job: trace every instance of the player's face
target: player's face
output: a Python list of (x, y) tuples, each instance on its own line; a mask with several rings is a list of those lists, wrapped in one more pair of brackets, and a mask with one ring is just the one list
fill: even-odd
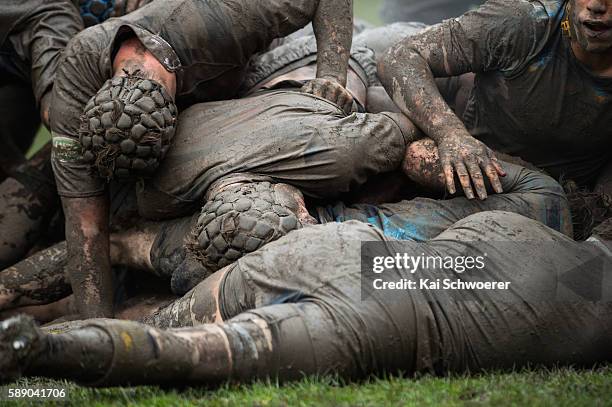
[(592, 53), (608, 53), (612, 52), (612, 0), (572, 0), (572, 19), (574, 31), (576, 39), (584, 51)]

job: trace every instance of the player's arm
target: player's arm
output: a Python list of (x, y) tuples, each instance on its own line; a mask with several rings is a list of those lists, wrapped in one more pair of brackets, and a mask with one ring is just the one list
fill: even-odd
[(62, 201), (66, 220), (66, 235), (68, 254), (67, 274), (71, 284), (79, 313), (82, 318), (109, 318), (113, 316), (113, 289), (110, 259), (108, 220), (109, 216), (108, 201), (107, 195), (84, 198), (73, 198), (63, 197)]
[(454, 175), (456, 171), (467, 198), (474, 198), (473, 184), (479, 197), (483, 200), (487, 195), (482, 170), (487, 175), (496, 192), (503, 192), (498, 176), (505, 173), (490, 149), (470, 135), (462, 122), (445, 102), (433, 78), (455, 76), (470, 72), (479, 72), (514, 69), (532, 54), (537, 44), (539, 26), (533, 15), (538, 15), (532, 2), (523, 1), (511, 2), (492, 0), (477, 10), (434, 26), (420, 34), (405, 39), (389, 50), (379, 65), (379, 75), (386, 89), (400, 109), (429, 137), (437, 143), (448, 189), (451, 193), (455, 193)]
[(352, 43), (353, 23), (353, 0), (320, 0), (313, 19), (313, 26), (317, 44), (317, 78), (304, 86), (303, 91), (325, 98), (337, 104), (347, 112), (351, 110), (353, 98), (346, 89), (348, 65)]

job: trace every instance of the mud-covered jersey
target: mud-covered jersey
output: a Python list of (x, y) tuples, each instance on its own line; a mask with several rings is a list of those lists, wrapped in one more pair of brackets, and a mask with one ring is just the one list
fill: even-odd
[(135, 35), (168, 71), (176, 73), (177, 83), (176, 101), (180, 108), (199, 102), (228, 99), (235, 96), (250, 58), (256, 53), (265, 50), (273, 39), (285, 36), (308, 24), (319, 2), (312, 0), (225, 0), (221, 1), (166, 0), (153, 2), (123, 17), (112, 19), (83, 31), (68, 46), (59, 69), (54, 94), (54, 105), (51, 111), (51, 124), (54, 146), (52, 158), (59, 194), (68, 197), (87, 197), (103, 194), (106, 182), (95, 174), (90, 164), (82, 161), (78, 139), (79, 119), (87, 103), (113, 74), (112, 61), (120, 43), (126, 36)]
[(401, 165), (407, 145), (407, 139), (392, 116), (384, 114), (354, 113), (348, 116), (335, 104), (319, 97), (296, 90), (283, 90), (261, 91), (250, 97), (195, 105), (181, 113), (173, 145), (153, 178), (145, 180), (138, 192), (138, 203), (141, 214), (149, 219), (164, 219), (190, 215), (198, 211), (206, 200), (207, 193), (213, 184), (218, 186), (240, 182), (262, 181), (284, 183), (297, 187), (308, 197), (331, 199), (363, 184), (370, 176), (394, 170)]
[(610, 157), (612, 142), (612, 79), (596, 76), (573, 55), (570, 39), (562, 33), (561, 24), (565, 16), (565, 0), (491, 0), (479, 8), (455, 19), (448, 20), (414, 37), (413, 41), (431, 50), (430, 65), (436, 76), (450, 76), (468, 72), (476, 72), (475, 84), (462, 119), (470, 133), (493, 149), (522, 158), (544, 169), (556, 178), (564, 175), (582, 184), (592, 183)]
[(55, 76), (62, 52), (71, 38), (82, 29), (82, 22), (78, 12), (70, 0), (4, 0), (0, 8), (0, 82), (12, 82), (16, 80), (26, 83), (31, 83), (34, 96), (39, 106), (43, 96), (50, 90), (55, 80)]

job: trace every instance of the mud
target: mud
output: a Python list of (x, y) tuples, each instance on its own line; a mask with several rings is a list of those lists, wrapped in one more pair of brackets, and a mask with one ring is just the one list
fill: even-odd
[(579, 241), (585, 240), (592, 235), (594, 227), (605, 221), (612, 216), (612, 196), (598, 191), (592, 192), (580, 187), (573, 181), (566, 181), (563, 186), (567, 195), (572, 215), (572, 220), (574, 228), (574, 238)]
[[(94, 210), (94, 205), (107, 211), (102, 198), (93, 198), (105, 194), (105, 181), (91, 174), (93, 162), (78, 154), (61, 154), (66, 150), (73, 152), (79, 149), (77, 118), (85, 111), (90, 100), (110, 78), (113, 54), (121, 42), (133, 33), (168, 72), (176, 73), (177, 84), (176, 101), (180, 107), (198, 102), (231, 98), (237, 93), (249, 60), (255, 54), (265, 50), (272, 40), (292, 33), (315, 19), (314, 30), (320, 49), (332, 48), (340, 57), (333, 58), (326, 50), (320, 62), (318, 76), (324, 80), (335, 80), (345, 84), (352, 31), (352, 2), (345, 1), (333, 6), (333, 0), (204, 2), (189, 0), (169, 0), (136, 11), (121, 19), (112, 19), (77, 36), (66, 49), (54, 89), (54, 109), (50, 112), (55, 150), (52, 159), (59, 194), (64, 197), (64, 207), (67, 219), (67, 238), (71, 261), (69, 273), (79, 310), (87, 316), (112, 316), (107, 226), (109, 213)], [(118, 128), (122, 117), (107, 116), (111, 123), (116, 119)], [(82, 204), (89, 205), (90, 214), (83, 214)], [(94, 274), (94, 263), (99, 269)], [(340, 74), (345, 77), (331, 77)]]
[[(506, 193), (492, 195), (485, 201), (468, 200), (464, 197), (457, 197), (450, 199), (432, 199), (430, 194), (394, 203), (385, 203), (374, 205), (370, 203), (358, 204), (346, 204), (341, 202), (331, 205), (317, 207), (313, 209), (320, 223), (356, 220), (376, 226), (389, 238), (421, 242), (430, 240), (444, 231), (454, 223), (476, 213), (490, 211), (505, 211), (515, 213), (540, 222), (554, 230), (562, 233), (569, 237), (573, 236), (572, 216), (570, 212), (571, 206), (561, 186), (553, 179), (536, 170), (528, 170), (522, 167), (503, 162), (508, 174), (501, 180)], [(408, 156), (415, 152), (423, 162), (416, 160), (407, 167), (407, 175), (435, 191), (443, 190), (444, 183), (439, 162), (435, 153), (435, 147), (430, 140), (425, 140), (413, 149), (414, 143), (409, 149)], [(488, 186), (491, 192), (493, 187)]]
[(209, 323), (221, 322), (223, 320), (219, 304), (219, 300), (221, 293), (221, 287), (226, 275), (232, 268), (231, 266), (214, 274), (199, 284), (196, 287), (179, 299), (155, 311), (154, 313), (142, 316), (142, 322), (155, 327), (165, 329), (169, 328), (188, 327)]
[[(287, 0), (261, 1), (203, 2), (191, 0), (170, 0), (151, 6), (146, 6), (122, 18), (105, 22), (78, 35), (66, 50), (65, 62), (60, 67), (54, 93), (57, 102), (51, 113), (53, 132), (57, 139), (65, 138), (74, 141), (78, 139), (78, 119), (88, 102), (110, 77), (112, 61), (109, 57), (128, 33), (133, 33), (169, 72), (176, 72), (177, 80), (176, 102), (180, 108), (200, 102), (229, 99), (235, 97), (243, 78), (248, 62), (253, 55), (266, 49), (273, 39), (287, 35), (306, 25), (317, 16), (327, 21), (315, 27), (315, 34), (322, 48), (340, 52), (341, 57), (323, 57), (319, 66), (321, 79), (329, 79), (333, 74), (343, 84), (346, 80), (352, 28), (351, 10), (352, 2), (344, 0), (337, 4), (331, 0), (309, 0), (291, 1)], [(60, 195), (82, 197), (102, 194), (103, 182), (90, 176), (90, 166), (76, 159), (53, 159)]]
[(73, 36), (84, 28), (79, 13), (70, 1), (63, 1), (49, 2), (45, 0), (24, 0), (4, 4), (0, 13), (0, 43), (3, 49), (3, 55), (0, 69), (3, 78), (13, 77), (12, 83), (20, 81), (29, 84), (35, 100), (34, 105), (40, 108), (43, 97), (50, 91), (56, 78), (56, 72), (60, 61), (61, 53)]
[[(282, 381), (299, 379), (306, 375), (336, 373), (344, 380), (391, 373), (443, 375), (488, 370), (511, 370), (526, 366), (591, 365), (612, 360), (609, 344), (612, 337), (612, 303), (577, 300), (566, 302), (530, 298), (531, 289), (545, 288), (570, 264), (587, 266), (593, 247), (578, 243), (533, 221), (515, 214), (488, 211), (462, 220), (423, 247), (426, 254), (463, 253), (488, 253), (488, 272), (514, 283), (509, 302), (496, 302), (481, 292), (469, 292), (477, 301), (451, 301), (448, 294), (423, 290), (401, 291), (396, 294), (372, 292), (367, 301), (361, 301), (362, 283), (360, 260), (361, 241), (382, 241), (389, 254), (394, 252), (394, 240), (386, 238), (375, 228), (356, 222), (315, 226), (294, 232), (235, 263), (224, 281), (236, 290), (248, 286), (252, 294), (252, 302), (224, 304), (226, 322), (179, 329), (161, 330), (126, 321), (96, 320), (66, 325), (53, 336), (34, 331), (30, 326), (15, 328), (15, 321), (1, 325), (2, 343), (12, 343), (19, 331), (42, 342), (52, 339), (56, 352), (41, 351), (38, 357), (31, 356), (38, 347), (20, 343), (17, 349), (3, 348), (2, 372), (20, 373), (15, 367), (26, 367), (24, 374), (74, 378), (87, 383), (83, 376), (90, 362), (72, 366), (71, 361), (63, 362), (62, 355), (68, 351), (81, 356), (85, 349), (97, 363), (88, 373), (106, 371), (92, 384), (100, 385), (135, 384), (217, 384), (228, 379), (241, 382), (270, 377)], [(508, 253), (494, 249), (495, 243), (509, 239), (530, 241), (529, 253)], [(552, 242), (565, 243), (568, 251), (548, 256), (543, 248)], [(218, 302), (234, 301), (236, 296), (220, 296)], [(388, 270), (400, 279), (408, 271)], [(197, 296), (190, 301), (203, 301), (208, 304), (209, 298)], [(427, 274), (427, 270), (419, 268), (418, 273)], [(326, 273), (319, 272), (324, 264)]]
[(68, 259), (65, 243), (60, 243), (23, 260), (15, 265), (0, 272), (0, 311), (28, 305), (47, 304), (65, 297), (72, 291), (63, 270), (68, 263)]
[(0, 269), (8, 267), (21, 259), (44, 237), (48, 236), (47, 230), (60, 208), (50, 165), (51, 146), (47, 145), (28, 161), (14, 168), (11, 172), (10, 177), (0, 184)]
[(63, 199), (64, 211), (66, 215), (66, 236), (68, 256), (68, 262), (66, 270), (75, 297), (77, 308), (82, 317), (113, 317), (113, 285), (110, 261), (110, 255), (108, 223), (108, 204), (107, 199), (93, 198), (81, 198)]
[(218, 192), (214, 188), (208, 192), (209, 197), (194, 228), (186, 239), (187, 256), (199, 262), (201, 266), (195, 268), (184, 265), (180, 267), (173, 273), (172, 280), (173, 291), (178, 294), (183, 294), (216, 271), (234, 262), (245, 254), (253, 252), (293, 230), (297, 230), (307, 224), (316, 224), (315, 220), (311, 218), (305, 206), (303, 197), (299, 190), (286, 184), (272, 184), (267, 182), (231, 185)]
[[(474, 173), (476, 163), (484, 170), (488, 163), (489, 152), (473, 141), (467, 141), (470, 134), (494, 150), (520, 157), (545, 170), (558, 180), (561, 176), (574, 180), (581, 186), (591, 187), (609, 158), (610, 140), (607, 135), (612, 124), (610, 83), (608, 78), (597, 77), (581, 68), (572, 51), (570, 39), (562, 32), (561, 23), (565, 16), (564, 2), (545, 3), (490, 1), (475, 11), (467, 13), (458, 19), (449, 20), (405, 40), (392, 48), (379, 66), (381, 80), (400, 108), (430, 137), (438, 142), (448, 135), (457, 139), (450, 145), (439, 143), (444, 157), (446, 147), (455, 156), (469, 159), (457, 171)], [(464, 113), (451, 111), (433, 84), (433, 78), (461, 75), (467, 72), (477, 73)], [(548, 96), (551, 90), (561, 88), (569, 90), (552, 103)], [(472, 151), (461, 151), (462, 144)]]
[(269, 182), (286, 184), (299, 189), (306, 197), (321, 198), (333, 198), (358, 188), (370, 177), (399, 168), (407, 144), (414, 139), (414, 126), (402, 128), (397, 117), (391, 114), (366, 114), (356, 113), (345, 117), (337, 106), (319, 98), (298, 92), (285, 90), (264, 92), (248, 98), (195, 105), (181, 114), (174, 144), (154, 179), (147, 181), (139, 192), (139, 206), (142, 216), (153, 219), (165, 219), (191, 215), (201, 209), (201, 203), (210, 187), (216, 182)]

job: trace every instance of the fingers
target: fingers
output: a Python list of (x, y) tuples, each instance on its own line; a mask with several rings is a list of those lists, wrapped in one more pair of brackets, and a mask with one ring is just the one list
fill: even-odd
[(505, 177), (507, 174), (503, 169), (503, 167), (502, 166), (494, 155), (494, 153), (492, 153), (491, 162), (496, 171), (499, 176)]
[(303, 92), (312, 94), (330, 101), (338, 105), (347, 115), (352, 110), (353, 98), (351, 94), (343, 87), (339, 84), (330, 80), (320, 79), (316, 79), (306, 84), (302, 89)]
[(471, 200), (475, 198), (474, 192), (471, 185), (470, 179), (470, 175), (464, 163), (460, 162), (455, 164), (456, 170), (458, 176), (462, 187), (467, 198)]
[(495, 192), (499, 194), (503, 193), (503, 188), (498, 176), (498, 172), (492, 160), (490, 160), (483, 163), (483, 167), (488, 178)]
[(450, 160), (446, 160), (442, 159), (442, 162), (444, 175), (446, 182), (447, 187), (450, 194), (454, 194), (456, 193), (456, 189), (454, 181), (454, 171), (453, 166), (450, 162)]
[(337, 104), (342, 108), (345, 113), (349, 114), (352, 110), (353, 102), (353, 98), (351, 94), (346, 89), (342, 88), (340, 88), (340, 93), (337, 99)]
[(466, 163), (470, 178), (475, 189), (479, 199), (483, 200), (487, 198), (487, 193), (486, 188), (484, 182), (484, 178), (480, 166), (475, 159), (469, 159)]

